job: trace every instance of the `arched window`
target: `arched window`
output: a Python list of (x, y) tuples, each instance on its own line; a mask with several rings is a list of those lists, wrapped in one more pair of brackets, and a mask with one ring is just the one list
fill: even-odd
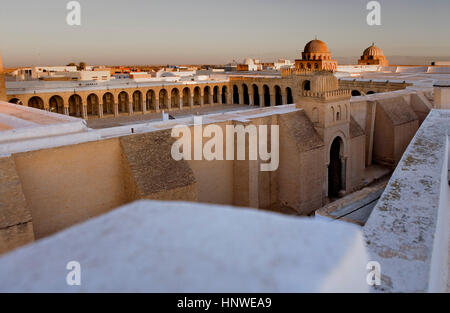
[(306, 91), (310, 91), (311, 89), (311, 82), (308, 80), (304, 81), (303, 84), (302, 89)]
[(319, 121), (319, 113), (318, 108), (314, 108), (312, 112), (312, 122), (314, 123), (318, 123)]

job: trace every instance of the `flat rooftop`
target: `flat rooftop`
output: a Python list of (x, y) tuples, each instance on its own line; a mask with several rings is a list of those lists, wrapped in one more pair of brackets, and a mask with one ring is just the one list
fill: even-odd
[(342, 66), (338, 68), (339, 72), (336, 74), (339, 79), (344, 80), (370, 81), (377, 82), (384, 82), (388, 81), (393, 82), (402, 82), (411, 83), (415, 87), (431, 88), (436, 82), (443, 81), (450, 81), (450, 67), (423, 67), (419, 66), (413, 67), (406, 66), (378, 67), (372, 67)]
[(111, 124), (98, 125), (99, 130), (89, 128), (85, 120), (4, 102), (0, 102), (0, 126), (4, 125), (0, 132), (0, 156), (7, 156), (16, 153), (25, 152), (76, 144), (109, 138), (125, 136), (134, 133), (142, 133), (170, 129), (178, 125), (184, 125), (189, 126), (194, 124), (194, 116), (201, 116), (204, 124), (217, 123), (232, 120), (243, 120), (279, 114), (284, 114), (298, 110), (294, 104), (274, 107), (245, 107), (233, 106), (229, 108), (221, 107), (217, 109), (202, 111), (202, 114), (189, 114), (173, 120), (163, 121), (155, 116), (149, 120), (122, 120), (110, 119), (98, 120), (102, 122), (111, 120)]
[(45, 142), (58, 142), (55, 138), (61, 138), (65, 135), (81, 134), (87, 132), (88, 129), (84, 120), (32, 108), (8, 103), (0, 101), (0, 156), (8, 155), (15, 152), (34, 150), (40, 147), (46, 147)]

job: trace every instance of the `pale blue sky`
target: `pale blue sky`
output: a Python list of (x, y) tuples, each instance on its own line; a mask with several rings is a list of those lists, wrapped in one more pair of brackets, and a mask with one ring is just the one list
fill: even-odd
[(91, 64), (125, 64), (224, 63), (249, 56), (269, 60), (277, 58), (297, 59), (305, 44), (316, 36), (327, 42), (335, 57), (345, 60), (355, 58), (373, 41), (382, 48), (387, 56), (435, 57), (450, 60), (450, 0), (381, 0), (382, 10), (382, 26), (368, 26), (366, 22), (368, 0), (156, 0), (80, 0), (82, 7), (82, 26), (72, 28), (66, 24), (66, 0), (2, 0), (0, 15), (0, 49), (6, 66), (49, 64), (65, 64), (72, 60), (79, 61), (83, 60)]

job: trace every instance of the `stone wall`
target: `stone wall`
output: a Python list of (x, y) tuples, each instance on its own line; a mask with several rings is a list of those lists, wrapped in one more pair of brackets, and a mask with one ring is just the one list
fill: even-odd
[(0, 158), (0, 254), (8, 252), (16, 248), (34, 241), (33, 225), (31, 213), (29, 209), (23, 192), (21, 183), (13, 159), (9, 157), (5, 158)]
[(345, 79), (339, 79), (339, 86), (341, 89), (354, 90), (359, 91), (363, 96), (369, 92), (377, 93), (381, 93), (393, 91), (402, 90), (413, 84), (402, 82), (394, 82), (388, 81), (384, 82), (359, 80), (353, 79), (355, 80)]
[(111, 210), (127, 202), (128, 198), (125, 192), (123, 163), (121, 157), (121, 149), (118, 139), (110, 139), (56, 148), (16, 154), (13, 157), (24, 193), (33, 218), (34, 234), (37, 239), (44, 237), (83, 221)]
[(387, 187), (364, 227), (364, 231), (371, 261), (380, 262), (382, 274), (380, 286), (375, 287), (374, 291), (383, 292), (445, 292), (447, 288), (449, 260), (448, 256), (450, 204), (449, 200), (450, 190), (448, 183), (449, 146), (448, 139), (450, 120), (450, 114), (444, 110), (433, 110), (429, 115), (406, 150)]
[(279, 193), (279, 204), (284, 209), (289, 209), (300, 214), (308, 214), (322, 206), (324, 198), (322, 191), (325, 179), (324, 173), (325, 169), (325, 147), (323, 142), (313, 125), (307, 117), (304, 111), (297, 112), (280, 116), (280, 166), (278, 171)]

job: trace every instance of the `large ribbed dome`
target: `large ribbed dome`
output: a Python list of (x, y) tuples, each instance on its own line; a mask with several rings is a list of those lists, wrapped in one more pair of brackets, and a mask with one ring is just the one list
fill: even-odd
[(307, 44), (304, 49), (304, 53), (330, 53), (328, 46), (323, 41), (319, 40), (315, 39), (317, 40), (313, 40), (308, 43)]
[(384, 56), (384, 54), (382, 50), (378, 47), (373, 44), (364, 51), (363, 56), (374, 56), (372, 57), (380, 56)]

